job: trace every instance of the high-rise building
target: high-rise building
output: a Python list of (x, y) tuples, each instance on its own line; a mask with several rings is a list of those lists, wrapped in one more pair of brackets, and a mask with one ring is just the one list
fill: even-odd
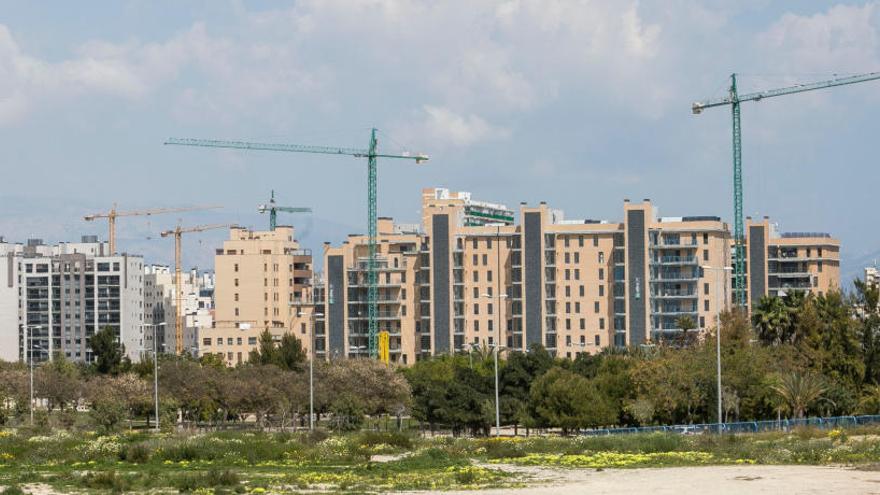
[(215, 354), (231, 365), (246, 361), (250, 350), (255, 346), (261, 333), (268, 329), (277, 340), (285, 333), (292, 332), (303, 341), (304, 348), (311, 352), (308, 336), (311, 332), (312, 292), (312, 260), (310, 251), (301, 248), (294, 238), (294, 229), (289, 226), (278, 226), (274, 231), (254, 231), (238, 227), (230, 229), (230, 237), (215, 254), (215, 314), (212, 328), (199, 328), (197, 340), (199, 355)]
[[(422, 229), (400, 226), (385, 218), (379, 222), (378, 253), (379, 331), (389, 331), (391, 360), (407, 364), (420, 357), (466, 350), (475, 345), (497, 345), (524, 350), (536, 343), (565, 358), (581, 352), (594, 353), (608, 346), (640, 345), (677, 336), (683, 324), (699, 332), (715, 325), (717, 315), (732, 302), (731, 237), (729, 226), (714, 216), (660, 217), (649, 199), (639, 203), (624, 202), (623, 221), (571, 220), (545, 204), (520, 206), (519, 224), (514, 224), (514, 213), (503, 205), (473, 200), (469, 193), (452, 193), (444, 189), (422, 190)], [(329, 356), (366, 356), (368, 351), (366, 292), (367, 236), (351, 235), (340, 247), (325, 246), (323, 312)], [(750, 230), (750, 248), (762, 244), (764, 272), (767, 282), (754, 288), (773, 295), (788, 287), (822, 292), (839, 284), (838, 241), (826, 235), (765, 234)], [(809, 284), (790, 282), (804, 272), (810, 272)], [(777, 259), (794, 252), (801, 254), (796, 258)], [(788, 264), (796, 259), (808, 264), (795, 266)]]
[[(72, 360), (90, 363), (94, 358), (89, 343), (92, 336), (101, 329), (110, 328), (116, 331), (128, 357), (134, 360), (139, 359), (143, 345), (143, 260), (141, 256), (125, 254), (109, 255), (108, 243), (100, 242), (93, 236), (84, 236), (81, 243), (62, 243), (48, 247), (39, 240), (31, 240), (25, 245), (3, 245), (2, 249), (5, 256), (5, 290), (0, 297), (4, 308), (11, 307), (8, 297), (11, 289), (17, 285), (17, 303), (15, 327), (10, 326), (13, 320), (4, 310), (0, 333), (6, 341), (14, 334), (16, 341), (12, 348), (17, 349), (14, 359), (32, 355), (35, 361), (44, 361), (59, 353)], [(12, 357), (8, 351), (4, 353), (4, 360)]]

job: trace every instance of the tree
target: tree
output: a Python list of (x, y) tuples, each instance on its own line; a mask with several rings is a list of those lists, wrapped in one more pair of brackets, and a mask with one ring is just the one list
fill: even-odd
[(768, 295), (761, 297), (752, 310), (752, 323), (757, 333), (759, 340), (766, 345), (777, 345), (786, 341), (786, 335), (790, 326), (789, 311), (785, 303), (781, 298)]
[(689, 332), (697, 327), (697, 325), (693, 318), (689, 315), (683, 315), (677, 319), (677, 324), (681, 331), (681, 341), (683, 346), (689, 346), (691, 343), (691, 338)]
[(880, 384), (880, 308), (878, 304), (880, 300), (880, 289), (874, 285), (870, 285), (861, 280), (857, 279), (853, 282), (856, 289), (851, 305), (858, 324), (858, 332), (865, 363), (864, 382), (872, 384)]
[(548, 424), (560, 427), (564, 434), (576, 429), (613, 424), (617, 417), (616, 411), (607, 398), (603, 396), (591, 381), (577, 374), (559, 367), (554, 367), (534, 382), (531, 392), (531, 400), (535, 402), (537, 412)]
[(94, 366), (96, 371), (100, 374), (117, 374), (122, 363), (124, 352), (124, 346), (118, 342), (118, 332), (112, 327), (104, 327), (92, 336), (90, 340), (90, 344), (95, 360)]
[(82, 391), (79, 370), (76, 365), (65, 358), (63, 354), (57, 353), (51, 361), (40, 366), (35, 372), (35, 392), (38, 396), (46, 399), (48, 408), (50, 411), (56, 408), (63, 410), (68, 406), (75, 407), (78, 400), (81, 396)]
[(292, 371), (301, 371), (304, 367), (306, 360), (306, 354), (299, 339), (291, 333), (285, 333), (277, 346), (272, 335), (267, 328), (260, 336), (258, 346), (249, 353), (249, 363), (256, 365), (274, 365), (283, 370)]
[(810, 373), (794, 373), (783, 374), (772, 388), (795, 418), (803, 418), (807, 410), (812, 406), (821, 398), (827, 389), (822, 379), (817, 375)]

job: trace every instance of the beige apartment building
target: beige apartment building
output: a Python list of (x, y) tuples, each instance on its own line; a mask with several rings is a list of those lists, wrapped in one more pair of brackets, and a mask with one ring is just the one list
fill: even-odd
[(312, 259), (310, 251), (302, 249), (294, 238), (294, 228), (289, 226), (279, 226), (273, 231), (255, 231), (237, 227), (230, 229), (230, 238), (215, 252), (215, 311), (213, 328), (198, 329), (199, 355), (214, 354), (223, 358), (229, 366), (247, 361), (249, 351), (257, 344), (260, 334), (267, 328), (278, 341), (284, 333), (293, 332), (303, 341), (303, 346), (310, 352), (310, 305), (312, 298)]
[[(623, 221), (566, 219), (563, 212), (544, 204), (519, 206), (519, 224), (514, 223), (515, 213), (504, 205), (474, 200), (469, 193), (457, 193), (438, 188), (422, 190), (422, 227), (398, 226), (390, 219), (381, 219), (379, 231), (379, 328), (390, 332), (392, 361), (406, 363), (435, 354), (465, 351), (478, 344), (524, 350), (537, 343), (563, 357), (573, 357), (582, 352), (595, 353), (608, 346), (639, 345), (678, 335), (682, 316), (689, 316), (698, 331), (713, 327), (717, 316), (732, 300), (730, 227), (715, 216), (661, 217), (649, 199), (639, 203), (623, 201)], [(749, 261), (765, 283), (749, 282), (752, 289), (772, 295), (789, 288), (822, 292), (839, 285), (839, 242), (825, 234), (777, 234), (765, 220), (765, 235), (750, 228), (747, 253), (765, 253)], [(321, 299), (329, 356), (368, 356), (366, 325), (366, 273), (367, 237), (352, 235), (340, 247), (324, 246), (326, 300)]]
[(800, 291), (821, 294), (840, 287), (840, 242), (827, 233), (807, 232), (777, 232), (776, 226), (770, 223), (768, 216), (759, 221), (747, 217), (747, 293), (750, 306), (755, 303), (765, 294), (780, 296), (792, 291)]

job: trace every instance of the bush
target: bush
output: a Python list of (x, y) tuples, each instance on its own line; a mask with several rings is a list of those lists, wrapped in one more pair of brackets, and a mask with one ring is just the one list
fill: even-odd
[(144, 443), (135, 444), (129, 445), (121, 449), (119, 455), (119, 460), (139, 464), (143, 464), (148, 462), (151, 456), (151, 449)]
[(119, 475), (114, 471), (107, 471), (103, 472), (95, 472), (84, 474), (81, 485), (87, 488), (109, 490), (115, 493), (121, 493), (131, 489), (132, 484), (130, 479)]
[(387, 432), (365, 431), (360, 434), (357, 438), (358, 444), (369, 447), (383, 444), (403, 449), (408, 449), (412, 448), (412, 438), (407, 434), (400, 432)]
[(90, 413), (96, 425), (104, 432), (112, 432), (126, 418), (127, 412), (124, 405), (114, 401), (106, 400), (102, 400), (94, 403)]
[(8, 487), (2, 491), (2, 495), (26, 495), (28, 494), (17, 485), (13, 485)]
[(193, 492), (201, 488), (226, 487), (230, 487), (238, 485), (240, 481), (239, 477), (234, 471), (228, 470), (210, 470), (212, 471), (194, 474), (188, 474), (180, 477), (175, 480), (174, 485), (182, 493)]

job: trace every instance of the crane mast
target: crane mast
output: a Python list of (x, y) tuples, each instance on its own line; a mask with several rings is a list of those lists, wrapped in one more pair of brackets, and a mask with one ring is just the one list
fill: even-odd
[(270, 231), (275, 231), (277, 224), (277, 212), (298, 213), (310, 213), (312, 208), (304, 207), (294, 207), (278, 206), (275, 201), (274, 190), (272, 190), (269, 204), (258, 205), (258, 213), (269, 213), (269, 225)]
[(262, 143), (184, 138), (169, 138), (164, 144), (175, 145), (232, 149), (346, 155), (367, 159), (367, 201), (368, 245), (367, 295), (368, 315), (368, 340), (370, 357), (378, 358), (378, 327), (377, 248), (377, 174), (378, 158), (413, 159), (417, 164), (430, 159), (427, 155), (421, 154), (413, 155), (405, 153), (401, 154), (383, 154), (378, 152), (377, 128), (371, 129), (369, 145), (367, 149), (304, 145), (296, 144)]
[(747, 101), (759, 101), (768, 98), (871, 81), (880, 79), (880, 71), (850, 76), (838, 77), (828, 80), (802, 84), (739, 95), (737, 88), (737, 74), (730, 74), (731, 83), (728, 96), (720, 98), (694, 102), (691, 109), (694, 114), (701, 114), (704, 109), (731, 105), (732, 129), (733, 185), (734, 224), (733, 301), (737, 306), (746, 307), (748, 299), (746, 291), (745, 244), (743, 213), (742, 141), (741, 130), (741, 103)]

